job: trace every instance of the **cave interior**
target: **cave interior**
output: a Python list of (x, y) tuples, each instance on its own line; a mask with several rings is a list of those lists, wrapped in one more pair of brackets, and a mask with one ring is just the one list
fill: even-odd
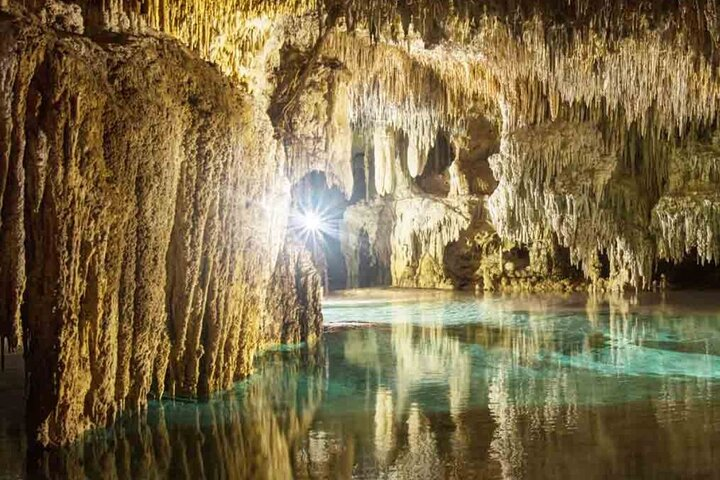
[(520, 294), (637, 292), (720, 288), (720, 7), (716, 1), (582, 0), (451, 1), (325, 0), (114, 0), (0, 0), (0, 341), (3, 370), (21, 371), (25, 421), (28, 445), (44, 449), (60, 448), (147, 407), (149, 398), (207, 399), (251, 375), (256, 355), (274, 345), (316, 341), (323, 333), (322, 298), (343, 290), (374, 287)]

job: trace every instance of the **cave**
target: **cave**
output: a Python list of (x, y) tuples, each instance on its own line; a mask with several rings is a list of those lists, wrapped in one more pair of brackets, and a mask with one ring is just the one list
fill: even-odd
[(347, 203), (346, 197), (337, 187), (329, 187), (325, 173), (317, 171), (311, 171), (293, 186), (292, 196), (294, 214), (291, 214), (289, 228), (296, 240), (313, 256), (313, 264), (322, 278), (325, 291), (329, 292), (346, 288), (347, 275), (340, 240), (340, 226)]
[(693, 249), (686, 254), (680, 262), (670, 262), (663, 260), (657, 263), (655, 274), (655, 282), (656, 286), (663, 286), (678, 289), (709, 290), (717, 290), (720, 286), (720, 266), (715, 263), (711, 263), (703, 262), (696, 249)]
[(715, 478), (719, 470), (720, 396), (720, 4), (710, 0), (412, 0), (0, 0), (0, 478), (202, 478), (225, 479), (356, 478)]
[(448, 169), (454, 161), (454, 153), (446, 135), (441, 132), (439, 132), (433, 146), (428, 153), (426, 163), (419, 176), (414, 179), (415, 185), (423, 192), (429, 195), (440, 196), (447, 196), (450, 192), (450, 181)]

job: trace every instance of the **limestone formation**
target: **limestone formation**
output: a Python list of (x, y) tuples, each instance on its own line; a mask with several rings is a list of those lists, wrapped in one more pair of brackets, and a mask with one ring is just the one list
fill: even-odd
[(720, 259), (720, 50), (720, 8), (716, 1), (464, 0), (179, 0), (170, 2), (13, 0), (0, 3), (0, 336), (27, 355), (30, 436), (49, 446), (62, 444), (132, 408), (142, 408), (149, 395), (208, 396), (251, 372), (255, 350), (277, 341), (311, 341), (320, 333), (320, 280), (326, 267), (287, 229), (294, 189), (310, 171), (318, 171), (347, 197), (340, 236), (350, 286), (383, 285), (513, 291), (654, 288), (660, 262), (716, 265)]
[[(267, 293), (283, 241), (289, 203), (287, 178), (281, 173), (284, 155), (275, 139), (269, 117), (217, 70), (166, 38), (106, 33), (88, 37), (59, 34), (21, 16), (4, 16), (0, 22), (0, 75), (2, 83), (0, 134), (2, 186), (0, 333), (14, 347), (24, 344), (29, 393), (28, 421), (31, 437), (48, 446), (71, 442), (90, 427), (108, 425), (122, 410), (142, 408), (149, 395), (203, 396), (228, 387), (251, 371), (254, 352), (265, 336), (260, 327), (268, 322)], [(319, 325), (318, 291), (312, 266), (305, 266), (289, 280), (300, 284), (307, 313), (301, 319), (304, 337), (317, 336)]]
[(312, 255), (301, 246), (294, 244), (292, 240), (288, 239), (281, 254), (271, 281), (268, 297), (268, 310), (267, 323), (261, 330), (266, 336), (265, 343), (270, 345), (280, 343), (288, 344), (307, 343), (314, 343), (317, 339), (322, 326), (319, 322), (322, 318), (321, 303), (323, 292), (322, 283), (313, 263)]
[(242, 480), (250, 478), (268, 480), (292, 476), (293, 467), (303, 452), (294, 452), (312, 425), (312, 420), (321, 403), (325, 390), (327, 371), (321, 348), (303, 352), (298, 349), (291, 352), (272, 352), (258, 365), (257, 373), (262, 379), (248, 382), (242, 386), (243, 395), (227, 394), (222, 402), (194, 403), (176, 403), (163, 406), (155, 405), (146, 413), (128, 415), (118, 421), (118, 426), (110, 432), (91, 432), (93, 447), (77, 444), (65, 449), (45, 453), (43, 461), (34, 462), (27, 468), (33, 478), (62, 479), (110, 478), (114, 479), (137, 478), (176, 478), (185, 476), (223, 478)]

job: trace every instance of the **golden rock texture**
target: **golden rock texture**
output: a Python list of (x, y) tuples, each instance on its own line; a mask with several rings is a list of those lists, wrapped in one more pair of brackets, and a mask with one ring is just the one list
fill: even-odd
[[(125, 408), (142, 408), (149, 395), (208, 396), (250, 373), (253, 355), (261, 341), (280, 341), (280, 337), (260, 331), (267, 320), (266, 294), (284, 238), (286, 217), (276, 213), (289, 205), (288, 182), (281, 173), (284, 156), (276, 143), (268, 116), (218, 71), (168, 39), (108, 33), (91, 37), (60, 34), (21, 17), (4, 15), (0, 20), (0, 198), (3, 204), (0, 231), (0, 335), (14, 347), (24, 343), (29, 392), (28, 425), (32, 436), (45, 446), (69, 443), (90, 427), (107, 425)], [(303, 264), (302, 269), (288, 271), (304, 304), (306, 326), (285, 325), (287, 329), (302, 330), (304, 339), (320, 334), (319, 290), (312, 265)]]
[(322, 288), (322, 281), (315, 268), (311, 254), (301, 246), (298, 246), (288, 239), (282, 251), (273, 276), (268, 294), (268, 324), (263, 326), (262, 330), (267, 335), (266, 342), (273, 343), (296, 344), (302, 342), (313, 343), (317, 338), (322, 326), (319, 322), (322, 318), (321, 308)]
[[(653, 265), (662, 257), (678, 262), (696, 253), (698, 262), (716, 262), (717, 199), (711, 195), (678, 203), (667, 196), (672, 150), (685, 150), (687, 140), (706, 148), (716, 125), (720, 101), (719, 54), (720, 10), (716, 2), (681, 0), (676, 2), (560, 0), (478, 1), (471, 0), (398, 2), (383, 0), (180, 0), (173, 2), (126, 0), (106, 2), (79, 1), (88, 30), (128, 31), (146, 35), (155, 29), (179, 39), (249, 91), (270, 111), (294, 98), (290, 120), (280, 117), (290, 179), (310, 168), (326, 171), (331, 182), (349, 193), (351, 170), (343, 158), (352, 147), (352, 130), (362, 133), (373, 149), (372, 182), (378, 195), (402, 199), (418, 194), (409, 180), (421, 176), (439, 132), (446, 133), (458, 159), (447, 169), (447, 180), (422, 178), (420, 183), (445, 181), (451, 195), (492, 196), (488, 209), (503, 241), (557, 245), (569, 251), (572, 263), (600, 288), (649, 287), (653, 280)], [(495, 136), (485, 142), (498, 145), (475, 159), (477, 121), (487, 123)], [(566, 187), (588, 172), (592, 187), (568, 192)], [(586, 151), (576, 167), (574, 141), (597, 149), (598, 155)], [(699, 233), (681, 231), (686, 221), (697, 226), (706, 221), (714, 226)], [(56, 27), (78, 32), (76, 16), (68, 14), (69, 20)], [(485, 156), (497, 152), (493, 180)], [(600, 275), (600, 257), (609, 259), (610, 274)], [(26, 4), (39, 10), (46, 2), (37, 0)], [(554, 140), (544, 143), (545, 132)]]
[(92, 448), (79, 444), (45, 453), (43, 461), (30, 465), (29, 470), (36, 478), (61, 479), (107, 478), (112, 479), (141, 478), (213, 478), (273, 480), (279, 478), (291, 478), (295, 465), (302, 460), (302, 453), (295, 451), (307, 435), (325, 393), (327, 372), (322, 349), (312, 348), (308, 352), (297, 350), (282, 353), (268, 352), (258, 367), (259, 381), (250, 381), (242, 387), (242, 395), (235, 392), (226, 394), (221, 400), (202, 403), (179, 402), (151, 407), (147, 413), (129, 415), (119, 420), (117, 427), (108, 432), (92, 432)]
[[(249, 373), (256, 348), (278, 341), (313, 340), (319, 329), (319, 283), (308, 255), (285, 239), (291, 186), (315, 169), (349, 197), (361, 182), (365, 190), (346, 211), (341, 237), (350, 287), (383, 284), (413, 287), (519, 290), (652, 288), (657, 261), (717, 263), (720, 258), (720, 181), (718, 125), (720, 106), (720, 12), (717, 2), (621, 0), (414, 1), (362, 0), (123, 0), (62, 3), (34, 0), (22, 3), (37, 19), (1, 14), (0, 57), (0, 336), (26, 348), (30, 390), (30, 427), (43, 444), (62, 444), (93, 426), (106, 424), (127, 407), (141, 407), (148, 395), (207, 396)], [(361, 154), (362, 166), (354, 168), (354, 154)]]

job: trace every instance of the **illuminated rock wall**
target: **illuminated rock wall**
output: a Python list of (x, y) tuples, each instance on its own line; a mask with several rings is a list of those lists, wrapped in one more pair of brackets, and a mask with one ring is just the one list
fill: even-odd
[[(720, 176), (717, 131), (720, 96), (720, 19), (716, 2), (655, 2), (567, 0), (492, 2), (279, 0), (79, 1), (77, 5), (36, 0), (22, 3), (47, 25), (3, 13), (0, 56), (0, 336), (28, 350), (31, 426), (43, 444), (64, 443), (94, 425), (104, 425), (127, 407), (142, 406), (148, 394), (203, 395), (225, 387), (249, 372), (256, 347), (281, 339), (310, 338), (317, 327), (317, 287), (301, 253), (284, 244), (290, 187), (310, 170), (320, 170), (349, 197), (353, 189), (353, 133), (365, 137), (365, 196), (348, 210), (342, 236), (350, 286), (389, 284), (414, 287), (544, 290), (578, 270), (597, 288), (652, 287), (657, 260), (717, 262), (720, 255)], [(279, 312), (314, 326), (278, 328), (267, 312)], [(268, 307), (267, 294), (272, 277), (281, 287)], [(305, 299), (311, 314), (295, 305)]]
[[(569, 252), (570, 260), (597, 288), (651, 287), (657, 261), (666, 257), (675, 262), (695, 256), (701, 264), (717, 260), (717, 180), (705, 175), (707, 187), (688, 195), (670, 186), (675, 156), (701, 149), (710, 161), (720, 96), (720, 82), (717, 75), (720, 16), (716, 2), (606, 2), (601, 9), (588, 0), (558, 0), (479, 3), (467, 1), (443, 2), (423, 0), (409, 4), (377, 0), (245, 0), (154, 2), (139, 0), (100, 1), (79, 1), (89, 31), (104, 30), (150, 34), (156, 29), (177, 38), (253, 94), (263, 108), (282, 107), (291, 98), (295, 106), (280, 136), (288, 152), (285, 173), (290, 176), (311, 169), (321, 170), (349, 196), (352, 182), (348, 159), (354, 130), (373, 140), (375, 169), (369, 181), (379, 197), (408, 198), (416, 194), (411, 181), (421, 175), (439, 132), (444, 131), (456, 149), (456, 162), (446, 171), (452, 194), (482, 196), (494, 193), (489, 209), (502, 241), (526, 246), (554, 244)], [(474, 158), (478, 130), (472, 124), (480, 117), (493, 128), (498, 147)], [(494, 180), (484, 158), (497, 151)], [(39, 0), (26, 4), (38, 10), (46, 2)], [(77, 30), (72, 21), (64, 21), (62, 27)]]
[[(481, 8), (471, 1), (448, 4), (421, 1), (406, 7), (375, 1), (374, 29), (358, 27), (355, 35), (335, 35), (329, 50), (357, 74), (350, 84), (354, 122), (371, 132), (390, 127), (409, 139), (414, 152), (426, 153), (438, 131), (445, 131), (456, 148), (455, 162), (445, 172), (454, 194), (474, 193), (467, 180), (484, 185), (475, 191), (491, 195), (487, 210), (502, 242), (514, 247), (562, 253), (597, 289), (651, 288), (660, 280), (654, 269), (659, 260), (718, 264), (718, 179), (716, 169), (717, 114), (720, 103), (720, 78), (717, 74), (719, 25), (718, 6), (713, 2), (660, 4), (656, 3), (608, 2), (600, 11), (584, 0), (566, 2), (497, 2)], [(486, 117), (498, 131), (499, 147), (490, 161), (498, 186), (492, 181), (475, 182), (483, 176), (459, 152), (473, 150), (472, 118)], [(408, 156), (405, 166), (382, 162), (377, 194), (399, 199), (419, 194), (387, 187), (397, 179), (412, 176), (425, 164)], [(416, 236), (392, 246), (393, 251), (414, 250)], [(435, 200), (444, 201), (445, 196), (432, 191)]]
[[(71, 442), (90, 427), (107, 425), (124, 409), (143, 408), (149, 395), (202, 396), (226, 388), (251, 372), (253, 354), (260, 344), (282, 340), (269, 326), (283, 319), (268, 318), (267, 294), (271, 278), (282, 282), (284, 271), (275, 268), (284, 240), (289, 204), (289, 180), (283, 175), (284, 153), (274, 138), (269, 117), (217, 70), (168, 39), (108, 34), (93, 37), (59, 34), (23, 17), (5, 16), (0, 20), (0, 199), (3, 213), (0, 228), (0, 336), (15, 347), (22, 343), (27, 357), (29, 398), (27, 411), (30, 436), (46, 446)], [(291, 317), (307, 324), (285, 326), (311, 337), (320, 334), (319, 294), (312, 265), (304, 265), (300, 271), (288, 272), (307, 306), (304, 315)]]

